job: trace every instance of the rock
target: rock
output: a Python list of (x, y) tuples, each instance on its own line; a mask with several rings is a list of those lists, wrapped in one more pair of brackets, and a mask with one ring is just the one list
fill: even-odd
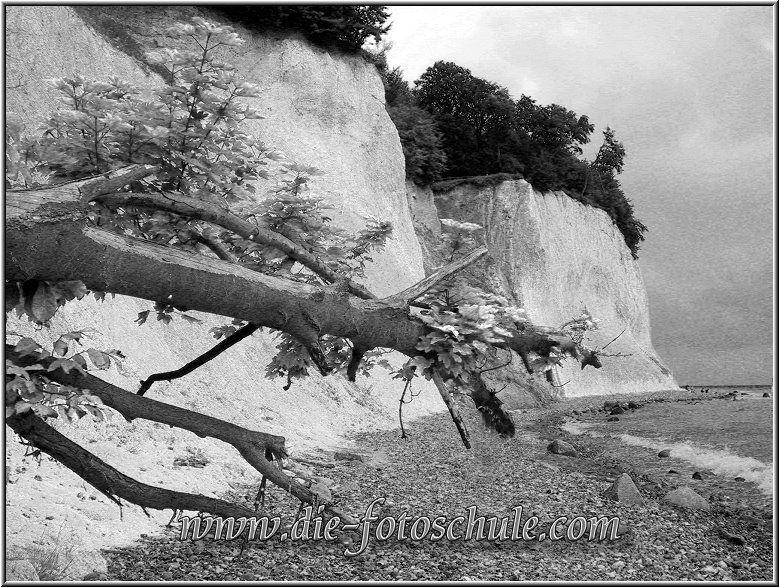
[(610, 415), (616, 415), (623, 414), (625, 410), (620, 406), (618, 405), (612, 409), (610, 413), (612, 414)]
[(696, 480), (703, 480), (704, 478), (702, 474), (699, 472), (697, 471), (693, 473), (692, 478)]
[(642, 506), (646, 505), (645, 501), (631, 478), (627, 473), (622, 473), (604, 493), (604, 497), (623, 503)]
[(744, 477), (738, 476), (734, 478), (735, 481), (740, 482), (744, 482), (747, 480)]
[(731, 543), (738, 545), (742, 545), (746, 544), (746, 539), (741, 535), (736, 534), (732, 534), (726, 530), (722, 528), (718, 528), (719, 536)]
[(670, 449), (663, 449), (658, 453), (658, 457), (663, 458), (671, 457), (670, 456), (671, 452)]
[(628, 403), (628, 408), (633, 410), (638, 409), (643, 405), (638, 403), (631, 401), (629, 402)]
[(329, 503), (333, 501), (333, 497), (331, 492), (328, 487), (321, 483), (316, 482), (311, 485), (310, 490), (319, 497), (319, 501)]
[(708, 566), (703, 567), (702, 572), (710, 574), (719, 572), (717, 568), (711, 565), (706, 565)]
[(764, 398), (770, 398), (771, 396), (771, 394), (767, 392), (764, 392), (762, 396)]
[(617, 407), (619, 407), (619, 402), (611, 400), (609, 400), (604, 402), (604, 406), (603, 406), (605, 410), (611, 410)]
[(710, 506), (707, 500), (690, 488), (686, 486), (682, 486), (668, 493), (663, 499), (663, 501), (686, 509), (694, 509), (709, 510)]
[(333, 456), (334, 460), (352, 461), (364, 462), (364, 457), (358, 454), (349, 452), (335, 452)]
[(679, 474), (678, 471), (671, 469), (669, 469), (668, 474), (677, 474), (677, 475)]
[(611, 416), (606, 420), (610, 422), (619, 421), (619, 417), (615, 416)]
[(7, 560), (5, 579), (7, 581), (40, 581), (38, 574), (31, 562), (25, 559), (18, 559), (14, 560)]
[(578, 456), (576, 449), (570, 444), (560, 439), (556, 439), (547, 446), (548, 451), (554, 454), (559, 454), (565, 456), (574, 457)]
[(318, 476), (314, 476), (313, 479), (314, 481), (323, 485), (329, 488), (333, 486), (334, 485), (334, 481), (332, 479), (325, 477)]

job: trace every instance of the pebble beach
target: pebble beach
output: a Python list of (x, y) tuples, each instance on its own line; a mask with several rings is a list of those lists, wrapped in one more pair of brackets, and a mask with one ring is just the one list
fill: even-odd
[[(720, 478), (709, 471), (693, 471), (686, 462), (643, 447), (627, 447), (609, 438), (569, 433), (567, 423), (610, 418), (615, 405), (625, 406), (623, 412), (640, 414), (641, 408), (655, 402), (702, 401), (687, 392), (667, 392), (637, 396), (591, 397), (565, 401), (549, 407), (514, 411), (518, 434), (506, 440), (483, 428), (477, 413), (465, 415), (474, 447), (466, 451), (447, 413), (427, 416), (405, 424), (407, 439), (397, 430), (352, 435), (340, 451), (320, 451), (301, 456), (289, 465), (326, 488), (342, 509), (358, 517), (378, 498), (384, 498), (373, 509), (378, 517), (436, 518), (449, 522), (476, 506), (479, 516), (513, 519), (519, 505), (525, 519), (534, 515), (539, 521), (533, 539), (464, 539), (416, 540), (370, 535), (364, 545), (360, 531), (339, 533), (335, 540), (217, 540), (180, 541), (178, 525), (162, 536), (145, 538), (131, 547), (104, 551), (108, 564), (107, 580), (263, 580), (286, 581), (316, 580), (633, 581), (773, 581), (773, 500), (750, 481)], [(556, 519), (618, 518), (616, 537), (577, 537), (577, 528), (561, 540), (537, 539)], [(284, 530), (294, 522), (299, 504), (273, 486), (257, 516), (279, 516)], [(627, 503), (608, 495), (615, 480), (626, 473), (644, 503)], [(669, 503), (665, 497), (677, 488), (689, 488), (702, 498), (703, 508)], [(239, 489), (230, 499), (254, 501), (257, 487)], [(548, 447), (555, 440), (574, 449), (570, 454), (553, 454)], [(727, 401), (712, 395), (704, 401)], [(569, 523), (558, 524), (564, 535)], [(359, 550), (357, 557), (344, 555)]]

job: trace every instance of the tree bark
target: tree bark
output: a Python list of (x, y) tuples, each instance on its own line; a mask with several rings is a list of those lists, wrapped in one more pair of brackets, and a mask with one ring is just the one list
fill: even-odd
[(471, 449), (470, 438), (467, 428), (451, 395), (443, 379), (438, 372), (433, 372), (433, 380), (443, 400), (449, 411), (451, 417), (456, 426), (464, 445), (467, 449)]
[[(290, 478), (265, 458), (265, 451), (270, 450), (275, 461), (287, 458), (284, 437), (246, 429), (222, 420), (131, 393), (89, 374), (84, 375), (75, 371), (66, 374), (61, 368), (46, 373), (46, 377), (61, 384), (83, 389), (100, 398), (105, 405), (116, 410), (129, 421), (138, 418), (156, 422), (187, 430), (201, 437), (215, 438), (235, 447), (247, 463), (274, 483), (302, 501), (314, 504), (321, 503), (320, 498), (300, 483)], [(6, 356), (16, 364), (27, 366), (37, 363), (48, 366), (53, 359), (42, 359), (32, 356), (22, 356), (10, 345), (5, 345)], [(352, 518), (331, 504), (325, 504), (325, 510), (346, 520)], [(173, 504), (166, 506), (173, 508)]]
[(165, 489), (141, 483), (117, 470), (57, 431), (31, 412), (21, 415), (15, 415), (6, 419), (6, 423), (20, 436), (70, 469), (105, 495), (117, 503), (119, 497), (144, 508), (159, 509), (190, 510), (209, 513), (219, 516), (249, 517), (257, 514), (253, 510), (222, 500), (199, 495)]

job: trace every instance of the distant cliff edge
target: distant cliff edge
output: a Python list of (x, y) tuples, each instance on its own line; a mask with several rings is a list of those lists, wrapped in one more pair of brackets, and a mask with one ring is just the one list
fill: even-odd
[(511, 406), (532, 405), (556, 398), (606, 394), (646, 392), (677, 388), (677, 383), (652, 346), (647, 296), (637, 261), (633, 259), (619, 231), (604, 211), (584, 205), (561, 193), (538, 193), (524, 180), (503, 181), (493, 185), (482, 185), (476, 178), (445, 190), (436, 191), (407, 184), (409, 204), (426, 259), (426, 269), (431, 270), (440, 260), (435, 258), (435, 250), (441, 235), (441, 218), (482, 225), (491, 257), (482, 272), (472, 273), (470, 281), (505, 296), (513, 303), (524, 308), (533, 322), (547, 326), (558, 326), (587, 310), (600, 321), (600, 328), (587, 334), (585, 345), (599, 350), (616, 338), (601, 354), (602, 369), (581, 368), (575, 361), (568, 360), (554, 370), (554, 387), (538, 377), (530, 377), (515, 363), (508, 372), (488, 374), (495, 390), (507, 385), (500, 397)]

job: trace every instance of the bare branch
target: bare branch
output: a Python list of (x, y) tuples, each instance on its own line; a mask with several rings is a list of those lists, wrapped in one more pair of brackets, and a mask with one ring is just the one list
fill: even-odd
[(80, 184), (79, 188), (83, 203), (87, 203), (102, 195), (114, 192), (135, 181), (138, 181), (159, 171), (159, 167), (148, 165), (132, 165), (130, 166), (108, 172), (94, 178), (89, 179)]
[(54, 429), (32, 412), (22, 415), (16, 415), (6, 418), (6, 423), (20, 436), (70, 469), (112, 500), (119, 504), (117, 498), (124, 499), (143, 508), (191, 510), (210, 513), (220, 516), (248, 517), (256, 515), (251, 509), (221, 500), (204, 496), (165, 489), (144, 484), (120, 472)]
[(233, 263), (237, 263), (238, 259), (219, 241), (196, 230), (191, 230), (190, 233), (192, 239), (204, 245), (208, 248), (220, 259)]
[(382, 300), (390, 305), (405, 306), (428, 291), (437, 284), (461, 270), (487, 254), (488, 250), (486, 246), (482, 245), (467, 255), (442, 267), (426, 278), (406, 289)]
[(168, 381), (183, 377), (211, 360), (240, 341), (256, 332), (260, 327), (254, 324), (249, 324), (239, 329), (209, 350), (188, 363), (182, 367), (173, 371), (158, 373), (151, 375), (141, 383), (141, 385), (136, 394), (142, 397), (155, 381)]
[[(115, 386), (89, 374), (84, 375), (73, 371), (66, 373), (60, 368), (46, 374), (52, 381), (82, 389), (88, 389), (91, 394), (100, 398), (106, 406), (113, 408), (128, 420), (139, 418), (157, 422), (190, 431), (200, 437), (210, 437), (227, 443), (235, 447), (247, 463), (276, 485), (304, 502), (314, 504), (322, 503), (320, 497), (298, 482), (290, 478), (264, 456), (269, 450), (276, 461), (287, 457), (284, 438), (280, 436), (249, 430), (222, 420), (140, 396)], [(20, 356), (11, 345), (5, 345), (6, 356), (11, 358), (15, 364), (27, 366), (37, 362), (45, 366), (49, 365), (53, 359), (45, 359), (29, 356)], [(352, 520), (351, 516), (341, 511), (332, 504), (325, 504), (325, 510), (346, 520)]]

